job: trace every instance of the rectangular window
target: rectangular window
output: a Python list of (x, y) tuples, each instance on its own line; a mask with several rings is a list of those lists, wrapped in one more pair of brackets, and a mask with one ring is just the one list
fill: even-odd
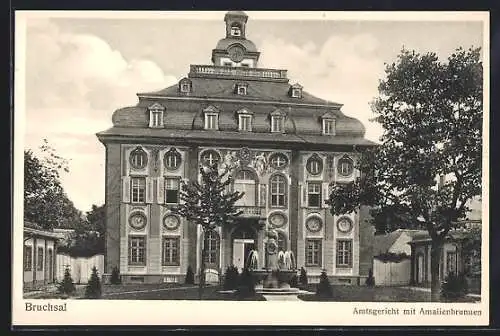
[(337, 240), (337, 267), (342, 268), (348, 268), (352, 267), (352, 240)]
[(27, 271), (32, 271), (33, 250), (31, 246), (24, 246), (24, 270)]
[(43, 247), (39, 247), (37, 251), (38, 251), (37, 258), (37, 271), (43, 271), (44, 267), (44, 249)]
[(179, 179), (177, 178), (166, 178), (165, 181), (165, 203), (176, 204), (179, 202)]
[(252, 123), (252, 117), (248, 115), (240, 115), (239, 118), (239, 130), (242, 131), (250, 131), (252, 130), (252, 126), (251, 121)]
[(243, 67), (249, 67), (249, 64), (243, 63), (240, 65)]
[(166, 266), (176, 266), (180, 265), (180, 245), (179, 243), (180, 241), (178, 237), (164, 237), (163, 242), (163, 260), (162, 264)]
[(129, 265), (146, 265), (146, 237), (140, 236), (130, 236), (129, 239)]
[(321, 239), (307, 239), (306, 242), (306, 265), (309, 266), (321, 266), (322, 247), (322, 243)]
[(286, 188), (284, 178), (280, 176), (277, 176), (277, 177), (271, 180), (271, 206), (279, 206), (281, 207), (286, 205)]
[(145, 203), (146, 185), (146, 179), (143, 177), (132, 177), (131, 180), (131, 199), (132, 203)]
[(333, 135), (334, 133), (334, 121), (330, 119), (327, 119), (323, 120), (323, 133), (326, 135)]
[(232, 63), (230, 62), (224, 62), (224, 64), (222, 65), (227, 66), (232, 66)]
[(206, 114), (205, 117), (205, 129), (210, 130), (217, 130), (218, 128), (218, 115), (216, 114)]
[(274, 132), (283, 132), (283, 117), (279, 116), (272, 116), (272, 120), (271, 131)]
[(320, 207), (321, 205), (321, 183), (315, 183), (309, 182), (308, 185), (308, 206), (311, 207)]
[(457, 272), (457, 256), (456, 252), (452, 251), (448, 251), (446, 255), (446, 266), (447, 274), (444, 276), (446, 276), (449, 274), (456, 274)]
[(186, 93), (188, 93), (190, 90), (190, 85), (186, 83), (185, 83), (181, 85), (181, 92)]
[(152, 110), (150, 114), (151, 121), (150, 123), (150, 127), (161, 127), (163, 124), (163, 112), (159, 110)]

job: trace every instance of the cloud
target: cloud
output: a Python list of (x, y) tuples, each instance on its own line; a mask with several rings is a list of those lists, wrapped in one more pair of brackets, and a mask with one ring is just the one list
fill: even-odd
[(78, 208), (85, 211), (93, 203), (104, 203), (104, 147), (96, 138), (95, 133), (111, 127), (111, 117), (114, 109), (137, 103), (136, 93), (164, 88), (178, 81), (175, 77), (164, 73), (158, 65), (147, 59), (125, 59), (123, 55), (102, 38), (88, 34), (77, 34), (63, 31), (52, 21), (45, 19), (30, 19), (28, 22), (26, 40), (26, 123), (25, 148), (30, 148), (37, 152), (42, 139), (46, 137), (61, 156), (69, 160), (71, 173), (62, 177), (66, 192)]
[(379, 46), (378, 40), (369, 34), (359, 34), (354, 36), (340, 35), (331, 35), (323, 44), (319, 45), (309, 42), (303, 45), (299, 45), (276, 38), (266, 38), (261, 45), (261, 55), (260, 66), (265, 67), (288, 69), (289, 78), (302, 84), (305, 90), (319, 97), (344, 104), (342, 110), (345, 114), (359, 119), (365, 126), (367, 130), (365, 137), (376, 142), (381, 133), (381, 127), (369, 121), (374, 116), (369, 106), (370, 101), (377, 96), (378, 81), (382, 78), (384, 69), (384, 62), (377, 54)]

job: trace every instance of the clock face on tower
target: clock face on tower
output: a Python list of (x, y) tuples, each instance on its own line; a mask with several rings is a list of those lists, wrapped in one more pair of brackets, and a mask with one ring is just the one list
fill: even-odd
[(242, 61), (244, 56), (244, 51), (242, 47), (238, 46), (232, 46), (228, 49), (228, 53), (230, 58), (233, 62), (237, 62), (237, 63)]
[(280, 213), (274, 213), (269, 217), (269, 221), (271, 225), (275, 228), (283, 227), (286, 223), (286, 219), (284, 215)]
[(179, 218), (173, 215), (168, 215), (164, 217), (163, 224), (166, 230), (174, 230), (178, 228), (180, 224)]
[(129, 219), (129, 223), (132, 228), (136, 230), (140, 230), (144, 228), (146, 226), (146, 222), (147, 220), (144, 214), (138, 212), (132, 214)]

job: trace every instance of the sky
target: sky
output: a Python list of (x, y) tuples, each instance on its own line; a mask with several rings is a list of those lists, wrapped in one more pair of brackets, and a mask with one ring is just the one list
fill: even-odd
[[(210, 64), (211, 52), (219, 39), (225, 36), (224, 12), (217, 12), (206, 15), (195, 13), (158, 13), (150, 17), (125, 18), (116, 14), (75, 16), (49, 13), (27, 16), (25, 33), (22, 42), (24, 62), (15, 65), (24, 69), (25, 124), (24, 135), (24, 148), (33, 150), (36, 155), (44, 137), (60, 155), (68, 160), (70, 172), (62, 175), (62, 183), (69, 197), (78, 209), (88, 211), (92, 204), (100, 205), (104, 203), (104, 148), (94, 134), (112, 126), (111, 117), (114, 110), (137, 103), (136, 93), (158, 90), (174, 84), (188, 73), (190, 64)], [(258, 67), (287, 69), (291, 83), (300, 83), (306, 91), (319, 97), (343, 104), (342, 110), (346, 115), (360, 119), (366, 129), (366, 138), (376, 142), (381, 133), (381, 128), (369, 119), (374, 117), (368, 104), (377, 94), (378, 83), (384, 76), (384, 63), (393, 63), (402, 47), (422, 53), (434, 52), (444, 60), (458, 47), (478, 47), (483, 45), (483, 23), (476, 20), (429, 20), (423, 15), (417, 20), (401, 20), (399, 13), (392, 13), (391, 21), (375, 19), (349, 19), (315, 13), (302, 19), (290, 18), (278, 13), (264, 15), (246, 11), (249, 16), (246, 31), (247, 38), (253, 41), (261, 53)]]

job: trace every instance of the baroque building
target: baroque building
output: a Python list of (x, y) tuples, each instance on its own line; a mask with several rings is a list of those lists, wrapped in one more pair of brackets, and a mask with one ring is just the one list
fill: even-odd
[[(365, 128), (357, 119), (346, 116), (340, 111), (343, 105), (318, 98), (306, 92), (300, 84), (290, 82), (286, 70), (259, 68), (259, 52), (254, 43), (246, 38), (247, 14), (232, 10), (224, 16), (226, 33), (213, 50), (210, 65), (191, 65), (188, 75), (175, 85), (156, 92), (139, 93), (137, 105), (117, 109), (112, 116), (113, 127), (96, 135), (106, 149), (105, 175), (106, 184), (105, 193), (107, 230), (105, 268), (107, 275), (117, 266), (124, 282), (166, 282), (183, 281), (189, 265), (197, 273), (199, 269), (201, 243), (207, 244), (207, 281), (214, 280), (229, 264), (242, 268), (251, 249), (259, 251), (259, 264), (264, 265), (265, 226), (277, 230), (279, 250), (292, 250), (298, 267), (304, 267), (313, 282), (324, 269), (334, 282), (357, 284), (367, 275), (372, 261), (371, 248), (372, 228), (366, 221), (367, 209), (339, 217), (331, 215), (325, 203), (332, 185), (351, 181), (359, 175), (354, 165), (363, 149), (375, 144), (364, 138)], [(201, 229), (170, 213), (171, 207), (180, 202), (179, 191), (182, 180), (199, 180), (199, 166), (215, 162), (230, 169), (234, 178), (234, 189), (246, 192), (237, 205), (243, 210), (237, 226), (219, 228), (216, 234), (202, 237)]]

